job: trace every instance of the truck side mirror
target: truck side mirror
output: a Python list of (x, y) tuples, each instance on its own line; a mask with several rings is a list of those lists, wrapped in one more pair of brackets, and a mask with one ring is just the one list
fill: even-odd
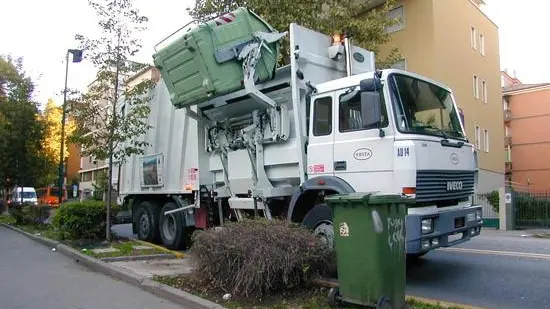
[(381, 109), (381, 102), (380, 95), (377, 91), (375, 92), (367, 91), (369, 92), (361, 92), (361, 109), (362, 123), (364, 128), (378, 128), (381, 121), (382, 116)]

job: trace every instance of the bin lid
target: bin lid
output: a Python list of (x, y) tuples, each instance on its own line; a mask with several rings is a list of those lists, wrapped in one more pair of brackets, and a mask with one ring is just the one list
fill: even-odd
[(326, 202), (330, 204), (345, 203), (349, 203), (374, 204), (410, 204), (415, 202), (415, 199), (405, 195), (393, 194), (383, 194), (375, 192), (357, 192), (355, 193), (343, 194), (339, 194), (328, 196), (324, 198)]

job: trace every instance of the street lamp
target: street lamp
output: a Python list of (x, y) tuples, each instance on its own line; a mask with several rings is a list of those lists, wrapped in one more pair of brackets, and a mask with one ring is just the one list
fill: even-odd
[(66, 66), (64, 90), (64, 94), (62, 108), (61, 133), (60, 161), (59, 166), (59, 196), (58, 194), (59, 202), (60, 206), (62, 202), (64, 179), (63, 175), (64, 169), (64, 148), (65, 130), (66, 108), (67, 85), (68, 77), (69, 58), (69, 54), (73, 54), (72, 61), (74, 63), (78, 63), (82, 61), (83, 55), (83, 51), (78, 49), (68, 49), (66, 55)]

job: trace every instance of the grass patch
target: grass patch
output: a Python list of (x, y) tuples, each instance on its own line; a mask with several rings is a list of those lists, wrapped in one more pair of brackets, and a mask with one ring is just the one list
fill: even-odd
[(9, 224), (15, 224), (16, 220), (11, 215), (7, 214), (1, 214), (0, 217), (0, 223)]
[[(307, 290), (298, 290), (275, 295), (269, 295), (259, 300), (240, 298), (232, 298), (229, 300), (223, 300), (224, 291), (212, 291), (207, 289), (199, 282), (190, 275), (185, 275), (176, 277), (162, 276), (154, 276), (153, 280), (184, 291), (224, 306), (225, 307), (231, 309), (252, 308), (257, 309), (331, 309), (327, 299), (329, 288), (318, 287)], [(412, 299), (406, 299), (410, 309), (465, 309), (461, 307), (449, 307), (438, 304), (431, 304), (422, 302)], [(357, 308), (350, 305), (339, 307), (342, 309), (353, 308)]]
[[(151, 249), (139, 250), (134, 249), (133, 246), (143, 246), (144, 244), (135, 240), (117, 239), (118, 240), (113, 240), (110, 244), (104, 241), (100, 242), (91, 243), (83, 245), (73, 245), (74, 248), (82, 251), (83, 253), (96, 258), (116, 257), (127, 256), (139, 256), (144, 255), (163, 254), (172, 253), (167, 250), (163, 250), (156, 248), (152, 247)], [(95, 253), (91, 250), (102, 248), (108, 248), (111, 247), (116, 249), (119, 251), (99, 253)]]

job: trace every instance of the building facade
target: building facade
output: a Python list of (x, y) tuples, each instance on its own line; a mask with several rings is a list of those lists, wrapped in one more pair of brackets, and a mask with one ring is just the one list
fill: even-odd
[(445, 84), (453, 90), (457, 104), (464, 114), (465, 128), (467, 136), (477, 149), (480, 169), (478, 193), (485, 193), (504, 186), (504, 153), (502, 99), (498, 29), (497, 25), (486, 16), (482, 9), (484, 2), (480, 0), (402, 0), (390, 13), (390, 17), (398, 19), (399, 23), (387, 29), (391, 34), (391, 41), (382, 46), (379, 57), (385, 58), (393, 48), (398, 48), (403, 58), (394, 67), (421, 74)]
[(504, 83), (503, 92), (504, 126), (505, 135), (504, 140), (505, 144), (506, 176), (507, 183), (517, 190), (550, 190), (550, 184), (550, 136), (550, 91), (550, 83), (534, 84), (522, 84), (516, 79), (503, 72), (502, 74)]

